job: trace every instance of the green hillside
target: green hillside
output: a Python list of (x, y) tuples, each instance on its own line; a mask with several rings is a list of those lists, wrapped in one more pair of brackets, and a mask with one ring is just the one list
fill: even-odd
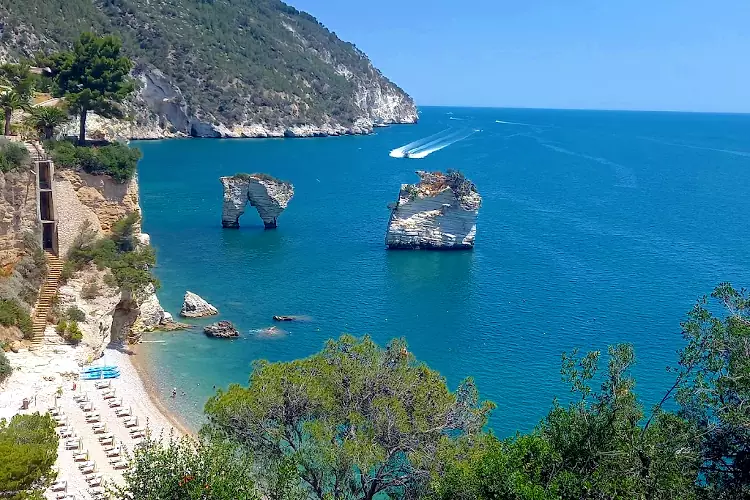
[[(338, 123), (347, 126), (359, 119), (368, 119), (375, 123), (410, 122), (416, 118), (412, 100), (371, 66), (367, 57), (353, 45), (342, 41), (310, 15), (275, 0), (57, 0), (0, 0), (0, 16), (3, 20), (0, 50), (11, 58), (66, 47), (84, 30), (100, 33), (115, 33), (121, 37), (127, 54), (137, 61), (136, 73), (146, 73), (154, 88), (144, 96), (154, 111), (161, 112), (158, 101), (172, 100), (190, 118), (209, 124), (260, 124), (288, 126), (304, 124)], [(384, 105), (383, 93), (396, 97), (397, 105)], [(173, 125), (182, 128), (181, 120), (169, 117)]]

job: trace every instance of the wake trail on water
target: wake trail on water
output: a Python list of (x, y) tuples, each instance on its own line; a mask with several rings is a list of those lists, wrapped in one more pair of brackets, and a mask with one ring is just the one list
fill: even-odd
[(409, 152), (409, 158), (421, 159), (433, 153), (465, 139), (479, 131), (477, 128), (476, 130), (463, 131), (452, 135), (435, 144), (424, 146), (413, 152)]
[(392, 150), (389, 154), (392, 157), (399, 158), (403, 158), (406, 152), (410, 151), (417, 148), (425, 145), (436, 138), (439, 138), (451, 129), (445, 129), (437, 133), (429, 136), (407, 144), (398, 148)]
[(640, 139), (666, 145), (678, 147), (682, 147), (690, 149), (702, 150), (715, 152), (719, 152), (741, 157), (750, 158), (750, 152), (714, 148), (689, 144), (669, 142), (670, 141), (665, 141), (648, 137), (637, 137)]

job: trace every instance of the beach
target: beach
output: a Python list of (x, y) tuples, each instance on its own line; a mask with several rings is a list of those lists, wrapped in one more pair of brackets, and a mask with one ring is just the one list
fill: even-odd
[[(55, 467), (58, 472), (57, 481), (65, 481), (67, 494), (79, 498), (90, 498), (90, 486), (86, 480), (96, 476), (95, 482), (122, 484), (122, 470), (119, 460), (126, 462), (126, 456), (143, 437), (131, 437), (131, 430), (143, 430), (135, 435), (150, 433), (155, 438), (182, 437), (188, 430), (176, 419), (165, 411), (154, 394), (149, 391), (149, 385), (141, 379), (135, 360), (137, 355), (131, 346), (106, 348), (101, 358), (94, 362), (92, 366), (113, 365), (119, 368), (119, 377), (109, 381), (109, 387), (97, 389), (95, 380), (79, 380), (79, 374), (82, 368), (76, 361), (77, 351), (75, 347), (63, 344), (48, 344), (37, 352), (23, 350), (18, 353), (7, 353), (14, 370), (10, 378), (3, 383), (0, 393), (0, 417), (9, 419), (16, 414), (52, 411), (61, 422), (58, 432), (69, 436), (60, 439)], [(93, 472), (85, 477), (79, 467), (83, 462), (93, 462)], [(46, 491), (47, 498), (54, 499), (59, 492)], [(86, 460), (75, 460), (74, 453), (85, 454)], [(100, 436), (108, 436), (103, 445), (100, 441)], [(25, 399), (28, 403), (26, 409), (22, 409)], [(68, 440), (76, 440), (75, 448)]]

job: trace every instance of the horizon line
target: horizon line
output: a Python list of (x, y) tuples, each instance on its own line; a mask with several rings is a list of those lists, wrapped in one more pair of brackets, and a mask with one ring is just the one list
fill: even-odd
[(620, 112), (645, 113), (672, 113), (695, 114), (715, 114), (738, 115), (749, 115), (750, 111), (712, 111), (690, 110), (660, 109), (635, 109), (613, 108), (594, 108), (556, 107), (514, 106), (500, 106), (490, 105), (486, 106), (476, 105), (460, 105), (438, 104), (419, 104), (415, 103), (416, 108), (459, 108), (482, 109), (526, 110), (561, 111), (580, 111), (603, 112), (611, 112), (615, 111)]

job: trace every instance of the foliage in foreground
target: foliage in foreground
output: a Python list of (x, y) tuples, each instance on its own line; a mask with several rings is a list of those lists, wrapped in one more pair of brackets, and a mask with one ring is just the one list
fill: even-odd
[(4, 419), (0, 420), (0, 496), (18, 500), (30, 498), (41, 498), (41, 492), (54, 478), (53, 466), (57, 458), (58, 435), (55, 431), (55, 423), (49, 415), (40, 415), (37, 413), (29, 415), (15, 415), (9, 423)]
[(277, 469), (283, 461), (289, 460), (296, 465), (296, 473), (311, 495), (317, 498), (372, 498), (379, 493), (396, 494), (414, 490), (428, 477), (434, 465), (434, 455), (448, 436), (468, 436), (480, 432), (493, 405), (479, 402), (477, 390), (471, 380), (465, 380), (453, 394), (439, 373), (416, 361), (402, 340), (394, 340), (384, 350), (368, 338), (360, 340), (345, 335), (337, 341), (329, 341), (322, 352), (305, 359), (284, 363), (256, 362), (247, 388), (234, 385), (225, 392), (221, 391), (206, 404), (206, 411), (210, 422), (205, 432), (235, 440), (249, 450), (261, 468)]
[(81, 233), (74, 241), (68, 256), (68, 260), (76, 271), (93, 262), (100, 269), (109, 269), (115, 284), (121, 288), (136, 293), (140, 293), (150, 285), (159, 286), (158, 281), (150, 270), (155, 264), (155, 255), (151, 246), (137, 245), (135, 230), (137, 224), (140, 220), (139, 214), (131, 213), (113, 225), (111, 236), (104, 238), (97, 238), (97, 234), (89, 227), (84, 227)]
[(49, 151), (54, 162), (61, 167), (80, 169), (90, 174), (99, 175), (105, 174), (110, 176), (117, 182), (123, 183), (135, 176), (137, 164), (142, 155), (140, 150), (131, 148), (124, 144), (117, 142), (101, 146), (79, 146), (67, 141), (49, 141), (45, 143), (45, 148)]
[(177, 440), (170, 438), (166, 443), (149, 439), (144, 445), (137, 447), (131, 462), (131, 468), (124, 473), (125, 486), (115, 488), (115, 497), (124, 500), (140, 499), (221, 500), (259, 500), (252, 476), (253, 465), (244, 451), (228, 442), (210, 442), (185, 438)]
[[(686, 344), (680, 354), (675, 383), (647, 415), (639, 404), (630, 370), (636, 360), (629, 344), (609, 348), (606, 373), (599, 373), (600, 353), (563, 355), (562, 377), (570, 383), (572, 396), (566, 405), (555, 401), (550, 411), (532, 432), (501, 440), (480, 430), (492, 405), (481, 404), (470, 381), (451, 394), (437, 373), (416, 362), (399, 340), (382, 349), (367, 338), (360, 340), (345, 336), (310, 358), (286, 363), (257, 362), (247, 387), (234, 386), (219, 392), (205, 405), (209, 423), (204, 427), (205, 446), (236, 444), (235, 452), (263, 498), (283, 500), (292, 498), (349, 499), (383, 498), (444, 500), (560, 500), (649, 499), (744, 500), (750, 497), (750, 300), (746, 292), (722, 283), (709, 298), (701, 299), (681, 325)], [(181, 470), (183, 451), (160, 450), (141, 456), (139, 484), (163, 470)], [(174, 472), (149, 485), (152, 499), (193, 498), (176, 496)], [(210, 491), (229, 484), (224, 478), (205, 477)]]

